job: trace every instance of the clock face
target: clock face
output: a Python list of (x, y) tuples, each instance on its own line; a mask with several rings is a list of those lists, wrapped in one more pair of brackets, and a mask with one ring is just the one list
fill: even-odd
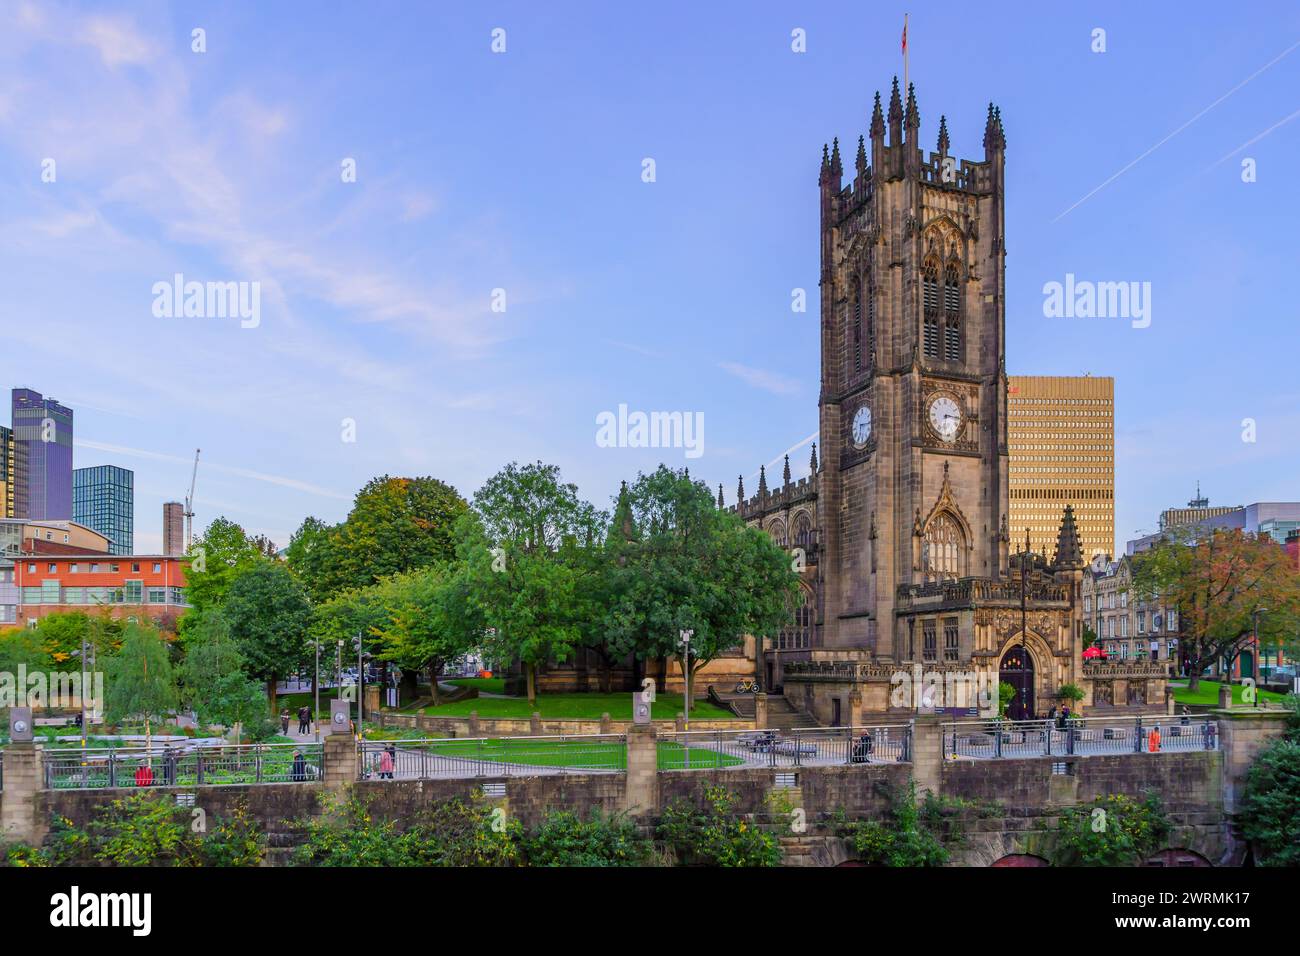
[(852, 421), (852, 439), (857, 448), (865, 445), (871, 434), (871, 412), (869, 406), (863, 405), (856, 412)]
[(941, 395), (932, 400), (929, 405), (928, 414), (930, 425), (943, 441), (950, 443), (954, 442), (962, 430), (963, 422), (961, 410), (957, 403), (949, 396)]

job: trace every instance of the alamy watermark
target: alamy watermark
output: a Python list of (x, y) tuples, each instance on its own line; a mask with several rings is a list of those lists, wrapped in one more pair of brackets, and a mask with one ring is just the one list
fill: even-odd
[[(104, 699), (104, 676), (102, 672), (61, 672), (29, 671), (25, 664), (19, 664), (17, 672), (0, 671), (0, 709), (19, 706), (38, 708), (69, 708), (82, 707), (97, 712), (102, 708)], [(86, 694), (83, 702), (83, 688)]]
[(162, 281), (154, 283), (151, 290), (154, 297), (152, 312), (156, 318), (238, 318), (242, 328), (257, 328), (260, 324), (260, 306), (261, 290), (259, 281), (244, 281), (210, 282), (186, 281), (183, 273), (175, 273), (172, 282)]
[(977, 710), (981, 717), (998, 717), (998, 697), (999, 673), (952, 670), (929, 670), (915, 663), (910, 670), (900, 670), (893, 673), (890, 680), (892, 686), (890, 705), (897, 708), (927, 709), (932, 708)]
[(1046, 318), (1131, 318), (1132, 328), (1147, 328), (1151, 323), (1151, 283), (1134, 281), (1098, 282), (1076, 279), (1073, 273), (1066, 273), (1065, 282), (1050, 281), (1044, 284), (1042, 291), (1044, 296), (1043, 313)]
[(655, 412), (629, 411), (627, 404), (619, 404), (617, 413), (603, 410), (596, 417), (596, 445), (602, 448), (683, 448), (687, 459), (700, 458), (704, 452), (704, 412)]

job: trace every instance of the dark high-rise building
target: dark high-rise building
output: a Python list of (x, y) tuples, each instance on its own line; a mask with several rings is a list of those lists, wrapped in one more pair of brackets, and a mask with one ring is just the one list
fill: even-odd
[(184, 524), (183, 505), (178, 502), (166, 502), (163, 506), (164, 511), (163, 518), (163, 555), (183, 555), (185, 551), (184, 536)]
[(72, 518), (73, 410), (30, 389), (16, 388), (12, 390), (12, 422), (16, 456), (26, 469), (19, 471), (15, 495), (15, 517), (37, 520), (67, 520)]
[(110, 554), (133, 555), (134, 476), (132, 471), (114, 465), (103, 465), (73, 470), (73, 519), (110, 539)]
[(20, 471), (25, 474), (25, 468), (21, 468), (18, 456), (18, 446), (11, 428), (0, 426), (0, 518), (12, 518), (16, 516), (16, 503), (18, 476)]

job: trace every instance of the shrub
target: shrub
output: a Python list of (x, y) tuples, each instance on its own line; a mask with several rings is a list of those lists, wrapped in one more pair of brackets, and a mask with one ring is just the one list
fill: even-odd
[(534, 866), (576, 866), (593, 867), (642, 865), (649, 857), (650, 843), (638, 835), (635, 825), (623, 815), (605, 817), (595, 812), (585, 822), (577, 814), (567, 811), (550, 813), (540, 826), (525, 840), (524, 851), (528, 864)]
[(1140, 864), (1159, 848), (1171, 829), (1157, 792), (1151, 791), (1140, 801), (1118, 793), (1097, 799), (1092, 804), (1065, 810), (1058, 826), (1059, 839), (1053, 862), (1065, 866), (1132, 866)]
[[(944, 816), (948, 806), (927, 794), (924, 822), (916, 804), (915, 783), (909, 780), (907, 788), (891, 794), (889, 817), (888, 821), (854, 821), (841, 824), (839, 833), (850, 840), (857, 859), (866, 864), (890, 867), (934, 867), (946, 865), (950, 854), (938, 834), (951, 829)], [(961, 830), (956, 828), (956, 842), (962, 835)]]
[(100, 809), (85, 829), (77, 828), (68, 817), (55, 817), (42, 855), (46, 863), (25, 865), (86, 866), (252, 866), (262, 862), (266, 839), (241, 803), (229, 819), (215, 818), (210, 829), (195, 829), (192, 809), (177, 805), (170, 794), (140, 792), (115, 800)]
[(1300, 739), (1278, 739), (1262, 749), (1249, 770), (1238, 818), (1244, 835), (1253, 844), (1259, 864), (1263, 866), (1300, 866)]
[(674, 850), (679, 862), (688, 865), (731, 867), (774, 867), (780, 863), (780, 850), (776, 837), (759, 829), (734, 811), (735, 795), (722, 785), (704, 789), (701, 806), (684, 797), (678, 797), (665, 808), (657, 828), (657, 835)]

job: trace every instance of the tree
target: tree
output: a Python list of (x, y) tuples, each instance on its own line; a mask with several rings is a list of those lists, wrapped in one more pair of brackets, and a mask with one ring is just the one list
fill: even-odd
[(498, 659), (519, 659), (525, 670), (528, 700), (535, 704), (537, 667), (551, 660), (566, 660), (583, 635), (581, 588), (587, 566), (580, 549), (596, 546), (606, 516), (578, 497), (576, 484), (562, 482), (558, 467), (539, 463), (522, 466), (512, 462), (487, 481), (474, 497), (474, 513), (457, 523), (458, 553), (465, 565), (466, 585), (482, 615), (482, 623), (490, 631), (485, 644)]
[(178, 697), (168, 649), (158, 630), (143, 625), (131, 624), (126, 627), (121, 650), (107, 662), (105, 669), (106, 692), (105, 713), (110, 723), (129, 718), (143, 719), (145, 725), (146, 751), (150, 748), (152, 720), (162, 720), (178, 706)]
[(77, 612), (57, 612), (46, 615), (40, 619), (35, 630), (45, 652), (55, 664), (62, 664), (79, 659), (83, 642), (89, 645), (97, 656), (113, 653), (121, 645), (125, 624), (120, 620), (113, 618), (106, 607), (93, 615)]
[(462, 567), (439, 565), (391, 576), (374, 587), (381, 593), (378, 602), (385, 616), (370, 632), (380, 641), (379, 656), (394, 662), (405, 672), (429, 671), (433, 703), (439, 703), (438, 677), (445, 665), (480, 643), (483, 637), (480, 614), (474, 613), (469, 593), (471, 579)]
[[(682, 669), (688, 700), (693, 700), (695, 673), (724, 651), (739, 644), (747, 633), (759, 638), (773, 637), (786, 623), (798, 597), (797, 576), (786, 553), (762, 531), (747, 527), (736, 514), (716, 508), (710, 490), (684, 472), (675, 472), (662, 465), (654, 474), (640, 476), (627, 492), (634, 529), (631, 539), (616, 540), (613, 594), (608, 622), (615, 649), (643, 658), (676, 656)], [(680, 632), (691, 631), (689, 667), (681, 654)]]
[(249, 674), (266, 682), (271, 714), (277, 713), (276, 682), (299, 668), (306, 659), (306, 637), (311, 621), (311, 609), (304, 589), (284, 564), (261, 561), (250, 567), (234, 579), (225, 598), (222, 615), (243, 658)]
[(261, 686), (246, 675), (244, 658), (233, 639), (223, 618), (213, 615), (194, 632), (179, 673), (181, 703), (193, 710), (200, 728), (216, 723), (229, 728), (238, 724), (254, 725), (265, 717), (265, 700)]
[(186, 598), (192, 609), (181, 618), (180, 631), (184, 640), (204, 617), (221, 607), (234, 580), (249, 569), (266, 560), (254, 540), (249, 537), (239, 525), (223, 517), (218, 517), (193, 543), (188, 554), (189, 562), (186, 569)]
[(387, 576), (451, 559), (455, 546), (454, 528), (457, 519), (469, 509), (466, 501), (450, 486), (432, 477), (398, 478), (385, 475), (374, 479), (358, 492), (351, 511), (344, 523), (330, 529), (314, 518), (306, 520), (291, 543), (287, 557), (315, 600), (323, 600), (343, 589), (368, 586)]
[(1190, 666), (1189, 691), (1196, 693), (1202, 673), (1218, 661), (1232, 662), (1251, 639), (1258, 609), (1268, 609), (1257, 616), (1261, 644), (1282, 640), (1294, 634), (1300, 621), (1300, 580), (1283, 549), (1266, 534), (1252, 535), (1236, 529), (1217, 529), (1194, 538), (1195, 531), (1173, 531), (1135, 561), (1134, 586), (1138, 594), (1150, 600), (1159, 597), (1179, 613), (1181, 651)]

